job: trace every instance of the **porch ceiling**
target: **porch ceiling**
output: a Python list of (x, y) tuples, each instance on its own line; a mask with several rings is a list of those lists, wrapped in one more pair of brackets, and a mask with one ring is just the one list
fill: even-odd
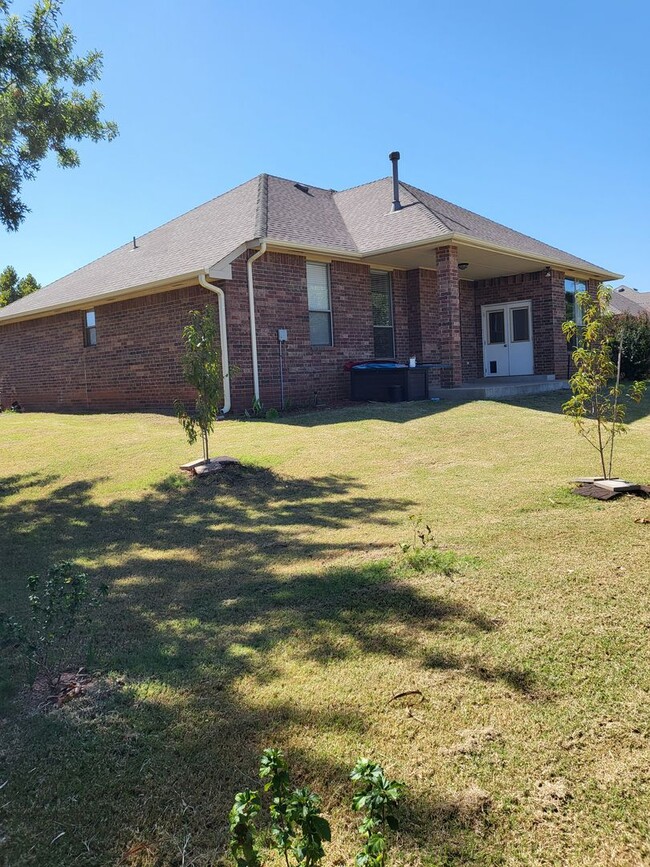
[[(555, 263), (551, 260), (542, 262), (538, 259), (529, 258), (523, 255), (493, 250), (451, 241), (458, 247), (458, 262), (468, 262), (468, 267), (460, 273), (462, 279), (471, 280), (487, 279), (543, 270), (547, 265), (575, 276), (590, 277), (601, 279), (616, 279), (617, 275), (602, 271), (580, 271), (565, 264)], [(436, 270), (436, 247), (431, 243), (417, 247), (391, 251), (374, 256), (364, 258), (367, 263), (403, 269), (425, 268)]]

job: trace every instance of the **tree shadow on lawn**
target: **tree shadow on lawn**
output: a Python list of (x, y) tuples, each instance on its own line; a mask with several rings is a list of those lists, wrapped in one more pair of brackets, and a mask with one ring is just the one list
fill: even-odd
[[(509, 400), (505, 399), (498, 402), (512, 407), (530, 409), (536, 411), (563, 415), (562, 405), (570, 398), (571, 394), (570, 390), (562, 390), (521, 397)], [(625, 423), (630, 424), (643, 419), (650, 415), (650, 382), (645, 395), (639, 404), (632, 402), (626, 402), (626, 412)], [(625, 388), (631, 384), (624, 381), (621, 385)], [(567, 421), (570, 425), (570, 420), (567, 416)]]
[[(58, 863), (104, 864), (121, 856), (132, 842), (149, 841), (158, 854), (145, 864), (179, 864), (172, 852), (187, 833), (197, 853), (223, 851), (227, 813), (235, 791), (254, 784), (259, 752), (270, 744), (286, 748), (299, 778), (328, 795), (330, 805), (349, 799), (348, 769), (331, 755), (316, 757), (294, 744), (288, 731), (307, 727), (319, 736), (363, 737), (368, 725), (362, 704), (345, 699), (323, 709), (316, 696), (306, 706), (291, 698), (291, 680), (286, 681), (283, 666), (286, 655), (318, 669), (326, 679), (328, 664), (347, 658), (422, 657), (421, 635), (438, 632), (445, 623), (469, 635), (489, 630), (494, 625), (470, 606), (423, 593), (397, 577), (388, 561), (374, 559), (373, 527), (393, 522), (413, 505), (406, 500), (369, 498), (359, 482), (336, 476), (288, 481), (268, 470), (238, 467), (196, 483), (173, 477), (138, 499), (96, 503), (91, 480), (60, 486), (43, 497), (0, 506), (4, 599), (24, 590), (25, 576), (63, 558), (84, 559), (110, 588), (109, 598), (99, 613), (95, 667), (125, 679), (47, 716), (22, 717), (9, 763), (10, 842), (17, 866), (22, 852), (36, 852), (30, 864), (51, 863), (50, 841), (64, 828), (57, 850)], [(403, 847), (442, 845), (446, 825), (441, 819), (437, 843), (423, 822), (403, 831)], [(255, 694), (241, 690), (242, 677), (251, 689), (278, 682), (276, 697), (258, 705)], [(371, 558), (359, 565), (326, 567), (329, 559), (356, 552)], [(40, 482), (33, 475), (8, 480), (14, 493)], [(356, 526), (359, 541), (339, 541), (331, 531)]]

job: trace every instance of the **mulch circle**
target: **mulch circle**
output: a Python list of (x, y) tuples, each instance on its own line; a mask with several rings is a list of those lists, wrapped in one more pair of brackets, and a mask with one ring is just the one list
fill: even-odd
[(640, 485), (634, 489), (626, 490), (609, 490), (593, 483), (579, 483), (572, 493), (599, 500), (610, 500), (625, 495), (630, 495), (645, 498), (650, 496), (650, 486)]

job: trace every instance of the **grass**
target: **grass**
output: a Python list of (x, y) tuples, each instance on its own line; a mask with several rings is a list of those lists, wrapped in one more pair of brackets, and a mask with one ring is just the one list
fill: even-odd
[[(629, 497), (603, 504), (570, 494), (570, 479), (595, 471), (595, 457), (560, 413), (558, 394), (512, 403), (386, 405), (306, 414), (276, 423), (225, 421), (215, 434), (215, 450), (242, 458), (244, 466), (191, 484), (174, 470), (192, 455), (174, 418), (150, 415), (69, 416), (37, 414), (0, 416), (4, 476), (0, 484), (0, 539), (3, 607), (19, 612), (27, 574), (69, 557), (111, 586), (100, 617), (92, 667), (99, 675), (90, 694), (46, 715), (33, 712), (8, 662), (0, 676), (0, 862), (9, 865), (210, 865), (223, 859), (228, 810), (236, 790), (254, 785), (259, 754), (269, 744), (285, 749), (297, 780), (320, 792), (335, 835), (326, 863), (350, 865), (357, 843), (348, 771), (360, 755), (372, 757), (409, 786), (402, 825), (393, 854), (395, 865), (642, 865), (650, 859), (650, 687), (648, 555), (648, 503)], [(647, 483), (650, 403), (646, 397), (620, 447), (619, 475)], [(409, 567), (398, 543), (411, 540), (410, 514), (420, 514), (430, 523), (439, 555)], [(425, 701), (410, 710), (392, 695), (421, 689)]]

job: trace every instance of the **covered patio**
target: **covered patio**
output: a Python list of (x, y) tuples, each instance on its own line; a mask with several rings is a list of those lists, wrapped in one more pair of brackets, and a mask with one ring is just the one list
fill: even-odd
[(573, 314), (575, 290), (595, 292), (599, 283), (619, 276), (541, 243), (535, 254), (505, 248), (489, 241), (470, 239), (458, 241), (459, 233), (454, 233), (451, 243), (421, 243), (404, 248), (381, 251), (366, 260), (371, 265), (404, 269), (406, 276), (406, 288), (410, 353), (423, 363), (436, 362), (440, 370), (430, 370), (429, 395), (434, 396), (454, 390), (458, 397), (512, 396), (564, 388), (570, 372), (570, 354), (562, 330), (562, 323)]

